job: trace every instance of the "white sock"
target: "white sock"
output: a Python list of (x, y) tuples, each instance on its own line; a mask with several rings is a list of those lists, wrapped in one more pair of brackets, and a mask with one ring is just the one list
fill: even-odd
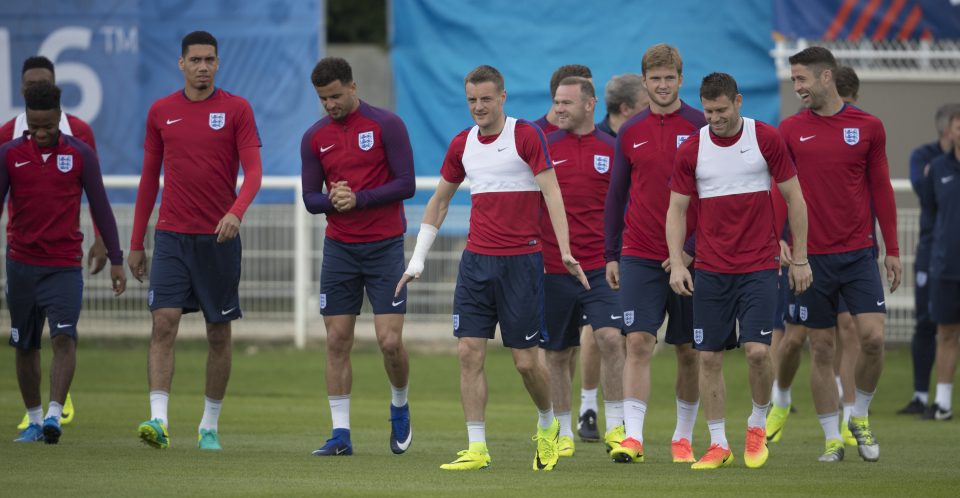
[(643, 428), (645, 415), (647, 407), (646, 403), (635, 398), (625, 398), (624, 403), (624, 416), (626, 436), (637, 440), (643, 443)]
[(842, 409), (842, 421), (841, 428), (847, 426), (850, 416), (853, 410), (853, 404), (843, 404)]
[(555, 414), (552, 407), (546, 410), (538, 410), (538, 424), (539, 428), (544, 429), (549, 428), (555, 418)]
[(43, 421), (43, 414), (42, 405), (38, 405), (38, 406), (27, 409), (27, 414), (29, 419), (29, 423), (32, 424), (41, 425)]
[(199, 426), (199, 429), (218, 431), (218, 421), (222, 406), (222, 400), (215, 400), (205, 397), (203, 416)]
[(343, 428), (349, 430), (350, 428), (350, 394), (344, 395), (328, 396), (328, 402), (331, 410), (332, 426), (333, 429)]
[(836, 411), (828, 414), (817, 415), (823, 430), (826, 440), (841, 440), (839, 429), (839, 412)]
[(935, 402), (942, 410), (947, 411), (951, 410), (952, 387), (952, 383), (936, 383), (936, 395)]
[(164, 426), (169, 427), (168, 417), (167, 417), (169, 397), (169, 393), (164, 391), (150, 391), (149, 395), (151, 410), (151, 419), (159, 419)]
[(778, 384), (775, 383), (773, 393), (773, 404), (778, 407), (783, 408), (789, 407), (792, 403), (791, 394), (791, 388), (781, 389)]
[(928, 392), (924, 391), (915, 391), (914, 394), (914, 399), (918, 400), (925, 405), (929, 403)]
[(571, 412), (567, 411), (568, 412), (556, 412), (556, 417), (559, 422), (559, 435), (568, 437), (573, 438), (573, 434), (571, 424)]
[(395, 407), (401, 407), (405, 406), (408, 402), (408, 385), (401, 388), (398, 388), (391, 385), (392, 399), (391, 403)]
[(606, 424), (605, 428), (607, 432), (618, 426), (623, 425), (624, 421), (624, 404), (623, 400), (614, 401), (604, 400), (604, 411)]
[(857, 388), (855, 391), (855, 401), (852, 413), (852, 417), (867, 417), (870, 404), (874, 395), (874, 392), (868, 393)]
[(763, 405), (759, 405), (756, 401), (752, 401), (752, 410), (751, 414), (748, 418), (747, 425), (749, 427), (758, 427), (764, 429), (766, 428), (766, 419), (767, 413), (770, 407), (770, 403)]
[(699, 404), (699, 400), (691, 403), (678, 398), (676, 401), (677, 407), (677, 421), (672, 440), (677, 441), (681, 439), (686, 439), (692, 443), (693, 439), (693, 430), (697, 416)]
[(48, 410), (45, 418), (55, 417), (59, 421), (62, 415), (63, 407), (60, 403), (54, 401), (50, 401), (48, 406)]
[(598, 388), (592, 389), (581, 389), (581, 402), (579, 415), (582, 416), (589, 408), (596, 412), (598, 411), (597, 396)]
[(468, 440), (470, 445), (477, 443), (486, 444), (485, 435), (485, 422), (481, 421), (479, 422), (468, 422), (466, 423), (468, 434)]
[(725, 430), (725, 419), (718, 419), (720, 420), (707, 421), (707, 423), (711, 438), (711, 445), (715, 444), (725, 449), (729, 449), (729, 444), (726, 437)]

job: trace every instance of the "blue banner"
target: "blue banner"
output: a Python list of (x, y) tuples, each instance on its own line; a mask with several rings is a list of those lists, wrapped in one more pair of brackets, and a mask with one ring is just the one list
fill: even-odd
[(319, 105), (308, 77), (319, 56), (319, 27), (323, 25), (321, 0), (273, 0), (269, 2), (249, 2), (174, 0), (137, 1), (133, 0), (43, 0), (5, 4), (0, 15), (0, 117), (4, 122), (22, 111), (23, 102), (20, 93), (20, 70), (23, 59), (36, 54), (48, 56), (56, 65), (57, 84), (64, 90), (63, 103), (65, 110), (89, 122), (94, 130), (104, 174), (140, 174), (146, 113), (154, 100), (183, 88), (184, 80), (177, 66), (182, 36), (194, 30), (210, 31), (219, 41), (220, 69), (216, 77), (217, 86), (247, 99), (252, 104), (263, 144), (262, 155), (265, 175), (300, 175), (299, 145), (302, 132), (320, 116)]
[(946, 38), (960, 38), (960, 3), (956, 0), (774, 0), (774, 29), (777, 36), (792, 39), (805, 38), (815, 40), (908, 40)]
[[(534, 120), (545, 114), (550, 108), (549, 79), (559, 65), (574, 63), (589, 65), (600, 95), (607, 81), (616, 74), (640, 73), (642, 53), (652, 44), (664, 42), (677, 46), (684, 60), (681, 98), (699, 107), (699, 84), (704, 75), (719, 70), (735, 76), (745, 97), (743, 114), (774, 124), (779, 116), (778, 83), (771, 55), (772, 4), (764, 0), (736, 1), (736, 8), (716, 8), (699, 0), (674, 0), (668, 3), (650, 1), (600, 0), (587, 3), (577, 0), (556, 0), (549, 2), (519, 2), (515, 0), (458, 1), (428, 0), (406, 0), (393, 3), (391, 25), (397, 110), (407, 125), (414, 146), (417, 175), (438, 175), (447, 145), (454, 135), (473, 124), (466, 106), (463, 79), (467, 72), (481, 63), (495, 66), (504, 74), (507, 95), (506, 110), (509, 115)], [(595, 120), (604, 117), (602, 97)]]

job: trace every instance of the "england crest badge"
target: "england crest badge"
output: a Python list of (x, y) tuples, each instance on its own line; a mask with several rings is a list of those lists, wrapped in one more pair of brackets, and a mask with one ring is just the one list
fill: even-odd
[(806, 306), (800, 306), (799, 309), (799, 317), (801, 321), (806, 321), (808, 317), (808, 310)]
[(319, 304), (321, 309), (325, 309), (327, 304), (327, 297), (326, 293), (321, 293), (319, 297)]
[(704, 334), (702, 328), (695, 328), (694, 331), (694, 342), (697, 344), (701, 344), (703, 341)]
[(690, 135), (677, 135), (676, 138), (676, 147), (679, 148), (682, 144)]
[(845, 143), (852, 146), (857, 144), (860, 140), (860, 132), (859, 128), (844, 128), (843, 132), (843, 136)]
[(215, 130), (219, 130), (223, 128), (225, 124), (225, 113), (209, 113), (209, 124), (210, 128)]
[(635, 313), (634, 310), (630, 310), (624, 312), (623, 318), (625, 326), (631, 326), (634, 322)]
[(601, 174), (604, 174), (608, 172), (610, 167), (610, 157), (605, 155), (594, 155), (594, 167), (597, 172)]
[(453, 314), (452, 317), (454, 331), (458, 330), (460, 322), (460, 318), (459, 314)]
[(73, 156), (68, 154), (64, 155), (62, 154), (57, 156), (57, 166), (59, 171), (63, 173), (67, 173), (73, 169)]
[(363, 132), (358, 135), (358, 144), (361, 150), (368, 151), (373, 148), (374, 144), (374, 136), (373, 131), (366, 131), (368, 132)]

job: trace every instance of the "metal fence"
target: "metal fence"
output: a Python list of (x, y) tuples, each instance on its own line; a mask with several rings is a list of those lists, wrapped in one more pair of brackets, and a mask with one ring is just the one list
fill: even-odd
[[(323, 216), (313, 216), (306, 212), (301, 201), (299, 177), (269, 177), (264, 179), (263, 189), (293, 192), (293, 202), (286, 204), (253, 204), (246, 214), (242, 225), (243, 257), (240, 291), (244, 319), (234, 322), (234, 336), (250, 339), (292, 341), (298, 348), (325, 335), (318, 307), (319, 273), (325, 224)], [(415, 282), (409, 290), (406, 335), (421, 338), (447, 338), (451, 336), (450, 317), (458, 264), (466, 241), (468, 206), (453, 206), (428, 257), (423, 280)], [(85, 272), (85, 292), (80, 327), (82, 336), (149, 337), (151, 321), (146, 305), (147, 284), (129, 278), (127, 292), (119, 298), (113, 297), (107, 271), (92, 277)], [(908, 341), (914, 325), (912, 264), (918, 229), (918, 209), (904, 208), (898, 211), (901, 254), (906, 272), (902, 288), (888, 298), (888, 337), (893, 341)], [(133, 218), (133, 206), (128, 204), (113, 205), (120, 233), (121, 247), (128, 250)], [(410, 229), (406, 238), (407, 256), (412, 252), (423, 206), (407, 206)], [(180, 335), (203, 336), (205, 328), (200, 314), (185, 315)], [(105, 177), (105, 183), (112, 188), (136, 189), (137, 176)], [(438, 178), (418, 178), (417, 190), (428, 191), (436, 187)], [(88, 240), (93, 240), (88, 211), (82, 210), (81, 226)], [(370, 330), (369, 304), (365, 302), (359, 325)], [(4, 305), (0, 315), (0, 330), (9, 329), (9, 316)], [(899, 191), (910, 188), (906, 180), (894, 180), (894, 188)], [(148, 257), (153, 246), (151, 231), (146, 241)], [(5, 283), (5, 269), (0, 264), (0, 276)], [(4, 230), (0, 237), (5, 247)], [(150, 227), (154, 226), (156, 209)]]
[(823, 40), (785, 39), (776, 41), (775, 48), (770, 52), (775, 62), (778, 74), (781, 79), (790, 79), (790, 65), (787, 58), (809, 46), (822, 46), (831, 50), (839, 63), (853, 67), (862, 80), (876, 80), (955, 81), (960, 79), (960, 40), (945, 39), (939, 40), (878, 40), (864, 39), (855, 41), (845, 40)]

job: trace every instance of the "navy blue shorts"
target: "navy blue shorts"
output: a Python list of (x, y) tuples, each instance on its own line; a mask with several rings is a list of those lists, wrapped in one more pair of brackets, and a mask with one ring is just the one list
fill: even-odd
[[(747, 342), (770, 344), (775, 320), (771, 312), (776, 306), (778, 283), (777, 269), (771, 269), (742, 274), (723, 274), (696, 269), (696, 279), (694, 295), (694, 348), (703, 351), (722, 351)], [(739, 340), (735, 328), (739, 321)]]
[(544, 322), (544, 267), (541, 253), (510, 256), (481, 255), (464, 249), (459, 267), (453, 307), (453, 320), (454, 336), (494, 339), (497, 322), (500, 324), (501, 339), (505, 347), (517, 349), (531, 348), (541, 342), (549, 342), (549, 337)]
[(928, 278), (928, 273), (925, 271), (915, 271), (915, 287), (914, 291), (915, 305), (915, 318), (918, 323), (931, 322), (930, 310), (931, 306), (930, 297), (930, 287), (932, 280)]
[(240, 237), (218, 244), (216, 234), (186, 234), (157, 230), (155, 236), (155, 242), (148, 295), (148, 305), (151, 311), (163, 308), (180, 308), (185, 313), (202, 311), (206, 323), (220, 323), (242, 318), (238, 291), (241, 272), (242, 247)]
[(936, 279), (930, 279), (929, 283), (930, 313), (930, 317), (933, 322), (939, 324), (951, 324), (960, 323), (960, 281)]
[(670, 316), (664, 340), (669, 344), (687, 344), (693, 341), (692, 329), (693, 303), (692, 298), (680, 296), (673, 292), (669, 284), (669, 275), (661, 266), (661, 262), (637, 257), (623, 256), (620, 263), (621, 285), (619, 292), (623, 314), (625, 334), (642, 331), (656, 335), (663, 322), (666, 315)]
[(82, 269), (78, 267), (57, 267), (29, 265), (12, 260), (8, 257), (6, 261), (7, 289), (6, 294), (10, 314), (11, 328), (10, 345), (23, 350), (40, 349), (44, 320), (48, 320), (51, 337), (66, 335), (76, 340), (78, 323), (82, 300), (83, 285)]
[(809, 256), (813, 279), (813, 285), (800, 296), (792, 296), (786, 322), (817, 329), (834, 328), (836, 324), (836, 316), (841, 311), (839, 302), (842, 297), (850, 313), (854, 315), (865, 313), (886, 313), (885, 298), (879, 270), (872, 247), (844, 253)]
[(586, 272), (591, 289), (587, 291), (574, 276), (567, 274), (546, 274), (544, 285), (545, 304), (544, 309), (546, 328), (550, 340), (539, 343), (542, 348), (553, 351), (559, 351), (580, 345), (580, 325), (589, 325), (595, 330), (606, 327), (622, 328), (622, 315), (618, 295), (607, 285), (604, 267)]
[(789, 284), (788, 269), (785, 267), (781, 269), (781, 274), (778, 278), (777, 302), (775, 310), (774, 321), (774, 329), (781, 330), (785, 329), (784, 321), (786, 316), (789, 304), (790, 298), (793, 292), (790, 288)]
[(398, 298), (393, 295), (405, 269), (403, 236), (392, 238), (368, 243), (344, 243), (327, 238), (324, 242), (320, 289), (320, 313), (325, 316), (346, 315), (356, 315), (360, 314), (365, 289), (374, 314), (405, 314), (407, 294), (405, 285)]

